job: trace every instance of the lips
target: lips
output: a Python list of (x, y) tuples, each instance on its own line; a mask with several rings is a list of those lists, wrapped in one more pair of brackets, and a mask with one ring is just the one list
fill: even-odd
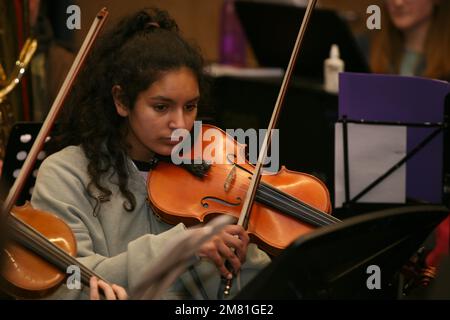
[(180, 139), (172, 141), (171, 138), (172, 137), (166, 137), (162, 138), (162, 141), (166, 144), (172, 145), (176, 145), (182, 141), (182, 139)]
[(400, 11), (395, 11), (391, 13), (393, 14), (391, 15), (400, 17), (404, 16), (408, 16), (409, 14), (408, 12), (402, 11), (398, 10)]

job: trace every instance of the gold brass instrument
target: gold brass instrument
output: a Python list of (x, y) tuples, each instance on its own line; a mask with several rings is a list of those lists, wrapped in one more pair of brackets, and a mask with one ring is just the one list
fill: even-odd
[[(17, 60), (13, 70), (10, 76), (7, 81), (1, 81), (5, 83), (5, 86), (0, 89), (0, 104), (6, 99), (6, 95), (14, 89), (17, 85), (25, 72), (25, 70), (31, 60), (31, 59), (37, 48), (37, 43), (36, 39), (30, 39), (29, 37), (26, 41), (19, 55), (19, 59)], [(2, 74), (4, 75), (4, 70)]]
[(3, 85), (6, 81), (6, 75), (4, 70), (1, 64), (0, 65), (0, 85), (3, 86)]
[(14, 122), (14, 114), (11, 105), (7, 99), (7, 95), (18, 85), (37, 48), (37, 40), (29, 37), (24, 44), (24, 45), (15, 64), (14, 68), (9, 77), (6, 77), (6, 73), (0, 64), (0, 159), (4, 159), (6, 145), (10, 130)]

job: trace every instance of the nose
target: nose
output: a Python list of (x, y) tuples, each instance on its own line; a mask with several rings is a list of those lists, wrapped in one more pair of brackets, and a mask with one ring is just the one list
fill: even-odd
[(169, 124), (169, 128), (173, 130), (178, 129), (184, 129), (186, 125), (185, 117), (184, 116), (183, 109), (181, 108), (175, 108), (170, 114)]

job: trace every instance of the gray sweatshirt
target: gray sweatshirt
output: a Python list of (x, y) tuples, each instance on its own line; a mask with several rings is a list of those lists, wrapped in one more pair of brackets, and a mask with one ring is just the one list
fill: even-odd
[[(171, 226), (159, 220), (153, 213), (147, 201), (147, 191), (146, 182), (130, 159), (128, 164), (129, 180), (128, 187), (136, 199), (136, 209), (132, 212), (127, 212), (123, 207), (124, 198), (115, 183), (117, 175), (109, 175), (101, 181), (113, 192), (109, 199), (102, 199), (99, 195), (95, 200), (87, 194), (87, 186), (90, 180), (87, 171), (88, 160), (80, 146), (70, 146), (46, 158), (39, 170), (31, 201), (33, 207), (50, 212), (60, 217), (71, 227), (77, 240), (78, 260), (110, 282), (123, 286), (131, 294), (142, 279), (142, 275), (146, 270), (147, 265), (164, 251), (166, 242), (176, 234), (186, 229), (183, 224)], [(190, 271), (185, 272), (172, 286), (163, 299), (216, 299), (220, 277), (215, 265), (203, 258), (195, 265), (195, 269), (205, 290), (207, 297), (205, 297)], [(261, 269), (270, 262), (269, 257), (251, 243), (248, 249), (247, 258), (241, 270), (241, 286), (245, 285)], [(88, 299), (88, 288), (76, 289), (69, 289), (63, 284), (49, 299)], [(234, 283), (232, 295), (236, 294), (238, 285)]]

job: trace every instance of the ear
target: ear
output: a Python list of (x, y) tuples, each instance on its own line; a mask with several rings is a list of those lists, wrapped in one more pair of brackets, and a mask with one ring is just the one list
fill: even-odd
[(123, 104), (122, 100), (123, 92), (122, 88), (118, 85), (114, 85), (111, 91), (115, 106), (118, 114), (123, 117), (127, 117), (129, 113), (129, 111), (127, 107)]

